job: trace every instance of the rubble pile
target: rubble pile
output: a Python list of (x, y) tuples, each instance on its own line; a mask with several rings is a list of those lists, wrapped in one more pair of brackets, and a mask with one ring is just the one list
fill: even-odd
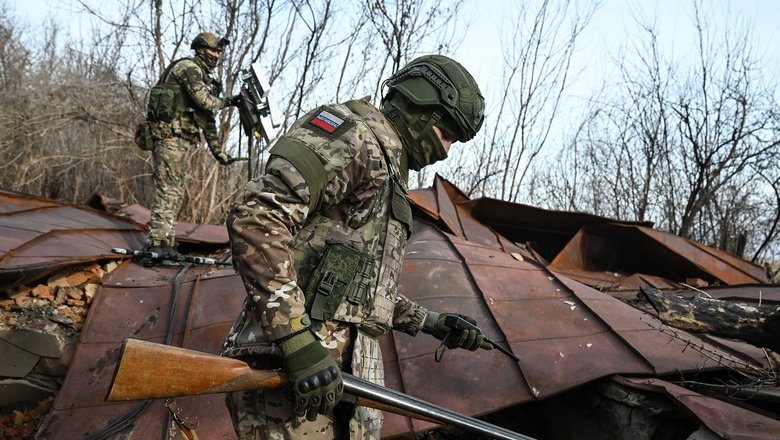
[(38, 427), (47, 414), (55, 396), (64, 379), (73, 356), (79, 335), (91, 303), (105, 275), (117, 267), (115, 260), (103, 264), (95, 263), (71, 268), (56, 274), (39, 284), (19, 286), (9, 291), (0, 292), (0, 438), (8, 440), (25, 440), (33, 438)]

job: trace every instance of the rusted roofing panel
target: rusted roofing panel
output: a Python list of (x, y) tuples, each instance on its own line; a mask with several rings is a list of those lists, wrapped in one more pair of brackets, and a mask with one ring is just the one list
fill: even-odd
[(531, 206), (487, 198), (476, 199), (458, 204), (471, 216), (481, 224), (489, 226), (512, 240), (516, 242), (560, 242), (564, 243), (582, 227), (592, 224), (615, 223), (629, 225), (653, 226), (651, 222), (638, 222), (622, 221), (585, 213), (549, 210)]
[(439, 217), (444, 226), (448, 228), (448, 232), (460, 237), (464, 235), (458, 218), (456, 205), (451, 198), (445, 187), (441, 186), (434, 186), (433, 189), (436, 195), (436, 200)]
[[(734, 256), (667, 233), (644, 227), (614, 224), (595, 224), (583, 227), (549, 265), (551, 269), (578, 279), (577, 271), (586, 272), (580, 281), (584, 282), (591, 278), (593, 272), (638, 273), (651, 274), (684, 283), (688, 278), (700, 278), (713, 283), (718, 282), (729, 284), (764, 283), (768, 282), (765, 270), (759, 266)], [(613, 289), (622, 284), (617, 278), (609, 287)]]
[[(662, 324), (654, 318), (608, 295), (556, 274), (535, 263), (519, 261), (504, 253), (447, 235), (433, 227), (419, 224), (408, 245), (399, 291), (429, 309), (463, 313), (474, 317), (486, 334), (502, 344), (507, 344), (521, 360), (517, 365), (496, 350), (486, 353), (446, 352), (450, 359), (446, 369), (431, 363), (438, 342), (429, 338), (411, 338), (395, 335), (394, 340), (405, 390), (427, 396), (436, 404), (450, 405), (468, 414), (479, 414), (553, 395), (611, 374), (669, 374), (719, 367), (697, 350), (684, 350), (684, 344), (670, 343), (670, 336), (657, 330)], [(454, 386), (447, 381), (449, 377), (469, 377), (479, 403), (448, 400), (455, 398), (445, 389)], [(714, 353), (732, 356), (740, 347), (719, 347), (708, 344), (694, 336), (679, 332), (682, 338), (695, 341)], [(474, 371), (500, 371), (501, 374), (471, 376)], [(430, 368), (433, 374), (423, 374), (423, 368)]]
[(61, 203), (46, 199), (36, 197), (9, 190), (0, 189), (0, 214), (12, 213), (51, 206), (59, 206)]
[[(128, 336), (163, 343), (167, 333), (176, 277), (182, 268), (168, 267), (145, 268), (132, 263), (126, 263), (112, 273), (96, 296), (82, 334), (76, 356), (46, 424), (39, 434), (46, 435), (57, 433), (56, 438), (64, 440), (82, 440), (87, 433), (93, 433), (105, 426), (110, 420), (121, 416), (134, 405), (125, 403), (104, 403), (121, 342)], [(205, 352), (217, 353), (221, 343), (238, 314), (245, 294), (239, 276), (230, 269), (192, 267), (183, 273), (177, 299), (177, 311), (173, 326), (174, 334), (171, 344)], [(219, 439), (233, 439), (232, 426), (224, 404), (224, 395), (177, 398), (186, 415), (198, 418), (201, 423), (198, 432), (200, 438)], [(163, 431), (167, 418), (159, 402), (155, 402), (124, 434), (127, 440), (157, 438)], [(381, 342), (388, 353), (386, 377), (389, 386), (402, 383), (390, 338)], [(397, 435), (409, 432), (412, 425), (407, 418), (390, 415), (384, 425), (387, 435)]]
[[(217, 269), (206, 267), (163, 267), (145, 268), (132, 263), (126, 263), (110, 274), (97, 294), (87, 321), (73, 362), (45, 426), (38, 434), (60, 439), (83, 439), (86, 433), (93, 433), (102, 428), (112, 419), (122, 416), (133, 404), (103, 402), (111, 379), (121, 343), (128, 336), (162, 343), (168, 334), (169, 318), (173, 305), (172, 300), (176, 298), (176, 310), (173, 326), (172, 344), (210, 353), (216, 352), (241, 308), (245, 294), (239, 278), (231, 269)], [(186, 415), (198, 418), (201, 422), (198, 432), (201, 438), (216, 439), (234, 438), (222, 395), (181, 398), (177, 400)], [(167, 421), (167, 416), (159, 401), (154, 403), (126, 433), (128, 439), (159, 438)], [(182, 273), (177, 296), (175, 279)]]
[(684, 256), (699, 268), (715, 276), (726, 284), (764, 283), (768, 282), (766, 270), (760, 266), (728, 253), (666, 232), (645, 228), (640, 228), (642, 232), (661, 242), (674, 252)]
[[(662, 330), (656, 318), (533, 261), (502, 251), (514, 237), (497, 237), (489, 224), (482, 230), (470, 215), (463, 194), (444, 186), (436, 189), (436, 205), (445, 207), (439, 218), (458, 231), (461, 238), (446, 234), (432, 226), (418, 221), (408, 245), (400, 292), (436, 311), (459, 311), (475, 317), (486, 334), (521, 357), (517, 364), (496, 350), (475, 352), (448, 350), (440, 364), (433, 357), (440, 342), (424, 334), (414, 338), (396, 332), (381, 339), (385, 360), (387, 385), (468, 415), (480, 415), (561, 393), (602, 377), (617, 374), (672, 374), (703, 369), (722, 369), (701, 352), (684, 348), (686, 339), (713, 353), (757, 364), (765, 362), (756, 349), (745, 344), (676, 331), (677, 338)], [(93, 432), (109, 419), (120, 415), (131, 405), (102, 403), (121, 341), (129, 336), (160, 342), (165, 338), (178, 267), (145, 268), (128, 262), (110, 274), (94, 301), (73, 363), (44, 430), (63, 439), (82, 439), (86, 432)], [(172, 344), (214, 353), (237, 315), (245, 295), (238, 276), (230, 269), (194, 267), (184, 272), (178, 296)], [(179, 399), (179, 404), (189, 415), (201, 419), (200, 438), (234, 438), (221, 396)], [(126, 439), (145, 439), (160, 436), (165, 417), (157, 401)], [(431, 426), (388, 414), (383, 433), (390, 438)], [(652, 249), (662, 262), (675, 253), (657, 239), (648, 239), (640, 249)], [(62, 248), (81, 246), (83, 236), (58, 233)], [(480, 245), (461, 237), (494, 237)], [(91, 230), (121, 235), (125, 230)], [(682, 272), (699, 267), (691, 262)], [(514, 232), (526, 230), (522, 224)], [(773, 438), (762, 434), (756, 438)]]
[(618, 382), (643, 390), (664, 393), (672, 397), (691, 411), (709, 428), (722, 437), (732, 440), (768, 439), (777, 438), (780, 433), (780, 421), (769, 418), (760, 414), (690, 390), (656, 378), (618, 378)]
[[(5, 290), (24, 283), (29, 283), (69, 265), (121, 257), (111, 253), (110, 248), (123, 248), (138, 249), (142, 247), (145, 239), (145, 224), (149, 218), (149, 211), (137, 205), (122, 208), (123, 217), (80, 205), (41, 199), (8, 191), (0, 191), (0, 289)], [(177, 221), (177, 239), (186, 244), (196, 244), (203, 249), (227, 248), (228, 242), (226, 227), (216, 225), (201, 225)], [(102, 198), (95, 196), (92, 203), (99, 204)]]
[[(681, 285), (659, 276), (638, 273), (634, 274), (627, 274), (623, 272), (605, 271), (587, 271), (579, 269), (567, 269), (556, 267), (550, 269), (560, 274), (579, 281), (600, 291), (608, 292), (613, 296), (619, 296), (629, 298), (637, 298), (639, 294), (639, 290), (640, 286), (650, 286), (662, 290), (674, 290), (679, 289)], [(620, 294), (625, 291), (625, 295)]]
[[(441, 220), (457, 236), (486, 246), (502, 248), (496, 233), (503, 235), (508, 241), (516, 243), (533, 242), (544, 258), (552, 260), (551, 269), (584, 282), (597, 278), (599, 283), (591, 286), (603, 287), (603, 282), (609, 282), (610, 289), (628, 289), (636, 280), (626, 280), (629, 284), (624, 286), (619, 279), (613, 282), (599, 272), (628, 274), (642, 273), (649, 277), (655, 276), (681, 282), (689, 278), (697, 278), (731, 284), (768, 283), (766, 272), (762, 267), (735, 256), (668, 233), (651, 229), (651, 223), (619, 221), (589, 214), (555, 211), (486, 198), (471, 201), (449, 182), (437, 176), (434, 184), (433, 195), (429, 192), (412, 193), (412, 200), (435, 221)], [(657, 279), (648, 278), (657, 287), (664, 288), (664, 283)]]
[(539, 251), (543, 251), (545, 255), (534, 258), (543, 262), (552, 258), (581, 227), (588, 224), (614, 222), (632, 225), (652, 225), (648, 222), (624, 222), (589, 214), (547, 210), (535, 207), (486, 198), (472, 201), (456, 187), (437, 175), (432, 189), (415, 190), (410, 192), (410, 198), (420, 211), (433, 220), (441, 223), (445, 230), (461, 238), (487, 246), (500, 248), (508, 252), (516, 252), (506, 243), (518, 243), (533, 242)]
[(438, 205), (436, 201), (436, 194), (433, 188), (422, 188), (420, 189), (410, 190), (408, 194), (410, 200), (415, 208), (419, 210), (427, 217), (434, 220), (438, 220), (439, 216)]
[[(227, 246), (229, 241), (226, 229), (224, 225), (218, 225), (198, 224), (180, 221), (175, 222), (176, 236), (176, 240), (181, 243), (196, 243), (201, 246), (216, 245), (223, 246)], [(120, 208), (120, 213), (124, 214), (137, 223), (141, 225), (146, 225), (150, 218), (150, 211), (139, 205), (135, 204)]]
[(711, 286), (703, 289), (709, 295), (717, 299), (749, 303), (756, 305), (769, 306), (773, 306), (780, 305), (780, 285), (772, 284), (759, 284), (757, 285), (723, 286)]
[(110, 253), (112, 247), (136, 248), (141, 246), (142, 232), (131, 222), (119, 217), (81, 206), (38, 199), (4, 190), (0, 195), (0, 290), (6, 290), (20, 284), (31, 282), (69, 265), (119, 257)]

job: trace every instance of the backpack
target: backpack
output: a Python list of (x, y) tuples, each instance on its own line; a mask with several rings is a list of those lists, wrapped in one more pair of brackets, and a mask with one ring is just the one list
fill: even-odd
[(147, 121), (169, 123), (184, 110), (184, 102), (181, 93), (181, 86), (176, 83), (167, 83), (168, 76), (174, 65), (187, 58), (182, 58), (171, 63), (166, 69), (158, 82), (150, 89), (147, 110)]

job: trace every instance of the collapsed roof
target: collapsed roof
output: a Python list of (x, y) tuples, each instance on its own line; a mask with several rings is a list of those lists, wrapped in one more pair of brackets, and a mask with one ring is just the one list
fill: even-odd
[[(738, 341), (668, 329), (648, 309), (633, 303), (641, 284), (674, 291), (686, 284), (706, 286), (709, 293), (741, 301), (755, 301), (759, 289), (762, 302), (780, 303), (780, 296), (761, 267), (720, 251), (653, 229), (649, 223), (625, 222), (579, 213), (558, 212), (488, 199), (470, 200), (446, 180), (437, 177), (432, 188), (411, 192), (415, 210), (415, 230), (407, 246), (400, 291), (429, 309), (464, 313), (476, 318), (485, 334), (521, 358), (517, 364), (497, 350), (482, 352), (447, 351), (444, 362), (433, 361), (439, 341), (425, 336), (415, 338), (393, 333), (382, 338), (387, 386), (470, 416), (484, 416), (526, 407), (608, 377), (624, 386), (661, 393), (683, 406), (712, 431), (726, 438), (775, 438), (780, 426), (775, 415), (750, 410), (676, 386), (669, 378), (748, 367), (759, 371), (771, 367), (763, 350)], [(215, 353), (238, 313), (245, 294), (238, 275), (229, 267), (197, 266), (143, 268), (127, 260), (104, 279), (83, 327), (76, 352), (53, 408), (39, 432), (41, 438), (81, 439), (137, 407), (135, 403), (104, 403), (122, 340), (132, 337)], [(124, 257), (111, 253), (111, 247), (140, 248), (148, 211), (136, 206), (123, 208), (118, 214), (0, 191), (0, 291), (32, 282), (71, 264)], [(200, 438), (223, 438), (233, 431), (221, 395), (180, 398), (178, 405), (200, 421)], [(190, 248), (211, 250), (228, 247), (223, 226), (178, 225), (176, 237)], [(153, 438), (167, 428), (168, 414), (157, 400), (122, 431), (130, 438)], [(382, 436), (395, 437), (432, 428), (432, 424), (387, 413)]]

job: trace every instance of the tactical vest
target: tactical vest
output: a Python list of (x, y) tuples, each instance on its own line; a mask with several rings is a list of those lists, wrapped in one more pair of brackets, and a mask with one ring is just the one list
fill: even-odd
[[(353, 228), (325, 215), (316, 215), (296, 234), (293, 244), (298, 284), (306, 295), (306, 309), (314, 323), (331, 320), (356, 324), (365, 333), (377, 337), (392, 328), (393, 315), (405, 241), (411, 233), (412, 215), (406, 192), (405, 180), (399, 171), (401, 159), (401, 147), (390, 151), (376, 138), (375, 143), (382, 147), (384, 159), (384, 167), (390, 176), (375, 196), (379, 200), (375, 214), (368, 217), (364, 224)], [(353, 112), (362, 117), (372, 109), (358, 101), (350, 101), (344, 105), (343, 114)], [(271, 154), (281, 155), (294, 163), (298, 159), (289, 157), (282, 151), (272, 149)]]
[[(147, 110), (147, 120), (151, 122), (169, 124), (180, 118), (186, 113), (190, 113), (198, 127), (205, 128), (205, 121), (203, 112), (196, 108), (192, 100), (184, 90), (178, 80), (170, 78), (170, 73), (174, 66), (182, 61), (187, 60), (197, 63), (194, 58), (182, 58), (172, 62), (165, 70), (159, 81), (150, 89)], [(215, 81), (199, 66), (204, 82), (215, 87)], [(219, 96), (219, 90), (214, 90), (215, 96)]]
[[(328, 320), (350, 323), (359, 328), (366, 337), (376, 338), (392, 328), (396, 301), (398, 297), (397, 287), (406, 240), (411, 233), (412, 217), (410, 205), (406, 197), (405, 176), (400, 173), (402, 148), (400, 142), (390, 151), (377, 141), (384, 150), (378, 158), (380, 168), (388, 171), (386, 181), (367, 196), (372, 200), (368, 215), (357, 224), (344, 224), (330, 211), (311, 216), (301, 230), (296, 233), (292, 244), (297, 283), (306, 296), (306, 307), (315, 327)], [(278, 354), (276, 346), (267, 341), (261, 328), (260, 317), (251, 298), (247, 297), (244, 308), (222, 346), (222, 354), (231, 357), (264, 354)], [(317, 193), (327, 184), (329, 177), (323, 175), (319, 156), (307, 148), (293, 148), (290, 143), (277, 142), (271, 150), (271, 155), (283, 157), (295, 166), (309, 186), (313, 200), (318, 199)], [(373, 126), (372, 118), (364, 116), (377, 109), (357, 101), (352, 101), (346, 104), (334, 106), (348, 122), (368, 125), (366, 136), (375, 135), (388, 127)], [(357, 208), (345, 200), (346, 205), (338, 205), (338, 211), (344, 213)], [(312, 202), (310, 206), (318, 206), (317, 202)]]
[(188, 58), (183, 58), (172, 62), (165, 70), (163, 74), (156, 84), (150, 89), (147, 110), (147, 120), (151, 122), (160, 122), (169, 123), (183, 113), (186, 107), (184, 100), (184, 94), (181, 85), (176, 81), (169, 81), (170, 72), (176, 64)]

